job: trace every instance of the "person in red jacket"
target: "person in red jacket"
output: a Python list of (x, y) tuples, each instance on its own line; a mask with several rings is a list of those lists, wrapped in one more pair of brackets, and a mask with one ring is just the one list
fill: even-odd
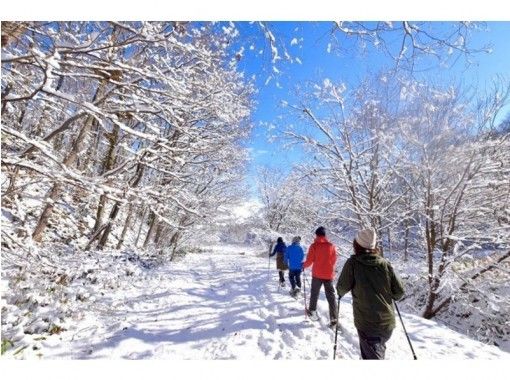
[(337, 306), (334, 286), (333, 285), (334, 271), (336, 260), (336, 249), (334, 245), (327, 240), (325, 228), (321, 226), (315, 231), (316, 235), (315, 241), (309, 248), (306, 260), (303, 265), (304, 269), (312, 265), (312, 277), (309, 306), (307, 313), (313, 320), (318, 318), (316, 310), (320, 290), (323, 284), (325, 289), (326, 296), (329, 306), (330, 326), (333, 327), (337, 324)]

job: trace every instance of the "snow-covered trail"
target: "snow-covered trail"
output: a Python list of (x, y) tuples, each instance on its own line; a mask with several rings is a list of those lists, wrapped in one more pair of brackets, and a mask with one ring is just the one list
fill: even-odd
[[(295, 300), (288, 295), (288, 288), (278, 291), (276, 271), (272, 260), (269, 275), (267, 258), (256, 257), (251, 251), (241, 255), (238, 249), (221, 253), (191, 255), (177, 263), (170, 263), (155, 270), (128, 291), (112, 294), (98, 306), (94, 307), (75, 328), (41, 341), (40, 353), (43, 358), (106, 359), (116, 358), (137, 359), (332, 359), (334, 332), (327, 327), (328, 319), (327, 303), (322, 290), (318, 311), (322, 319), (317, 323), (305, 319), (303, 299)], [(479, 358), (483, 359), (502, 358), (510, 359), (510, 355), (494, 347), (480, 343), (430, 321), (404, 314), (404, 319), (419, 359), (431, 358), (452, 359)], [(347, 296), (341, 301), (340, 312), (341, 328), (337, 358), (345, 359), (359, 359), (359, 353), (357, 337), (352, 318), (351, 298)], [(413, 359), (400, 322), (388, 344), (387, 359)]]

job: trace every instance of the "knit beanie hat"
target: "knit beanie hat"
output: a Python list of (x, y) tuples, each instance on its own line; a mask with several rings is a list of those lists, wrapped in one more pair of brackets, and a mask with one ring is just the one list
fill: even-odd
[(316, 229), (315, 234), (319, 236), (324, 236), (326, 235), (326, 231), (324, 227), (322, 226), (321, 226)]
[(374, 230), (370, 229), (365, 229), (359, 231), (356, 236), (355, 239), (360, 246), (367, 249), (375, 249), (377, 240), (377, 236)]
[(301, 241), (301, 237), (299, 236), (295, 236), (294, 238), (293, 236), (292, 243), (299, 243)]

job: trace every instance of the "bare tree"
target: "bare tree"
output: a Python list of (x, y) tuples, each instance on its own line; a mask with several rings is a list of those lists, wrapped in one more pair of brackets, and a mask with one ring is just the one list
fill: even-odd
[[(67, 199), (79, 190), (89, 201), (86, 206), (96, 218), (92, 229), (84, 219), (79, 221), (89, 232), (88, 249), (95, 244), (101, 249), (106, 246), (112, 233), (116, 236), (118, 246), (124, 239), (123, 226), (145, 224), (144, 218), (132, 222), (128, 216), (133, 205), (150, 209), (160, 241), (163, 225), (178, 226), (184, 215), (203, 217), (206, 193), (204, 189), (233, 179), (227, 173), (243, 165), (245, 154), (239, 143), (248, 136), (250, 125), (246, 121), (251, 109), (250, 97), (254, 89), (233, 66), (225, 64), (229, 58), (223, 35), (211, 24), (205, 26), (174, 23), (114, 22), (84, 23), (34, 22), (23, 24), (22, 30), (6, 47), (2, 62), (2, 119), (5, 136), (2, 164), (11, 174), (9, 199), (22, 196), (15, 179), (27, 176), (40, 178), (47, 192), (32, 233), (34, 241), (43, 241), (49, 224), (58, 225), (55, 209), (69, 203)], [(204, 168), (215, 171), (213, 178), (195, 176)], [(25, 221), (31, 226), (34, 222), (29, 218)]]

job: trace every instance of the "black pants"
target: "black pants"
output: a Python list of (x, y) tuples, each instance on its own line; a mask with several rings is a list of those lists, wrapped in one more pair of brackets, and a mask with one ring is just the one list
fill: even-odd
[(312, 277), (310, 296), (309, 310), (313, 311), (317, 309), (317, 303), (320, 291), (323, 283), (324, 285), (327, 300), (329, 305), (329, 309), (330, 321), (337, 320), (337, 304), (336, 299), (335, 292), (332, 280), (326, 280)]
[(290, 270), (289, 268), (289, 279), (292, 289), (294, 290), (297, 284), (297, 287), (301, 288), (301, 271), (300, 269), (294, 270)]
[(360, 346), (361, 354), (363, 360), (384, 360), (385, 358), (386, 343), (390, 338), (392, 334), (392, 331), (386, 334), (381, 334), (375, 335), (371, 334), (369, 335), (358, 329), (359, 342)]
[(280, 270), (278, 271), (279, 275), (279, 279), (280, 283), (284, 283), (285, 281), (284, 275), (282, 270)]

